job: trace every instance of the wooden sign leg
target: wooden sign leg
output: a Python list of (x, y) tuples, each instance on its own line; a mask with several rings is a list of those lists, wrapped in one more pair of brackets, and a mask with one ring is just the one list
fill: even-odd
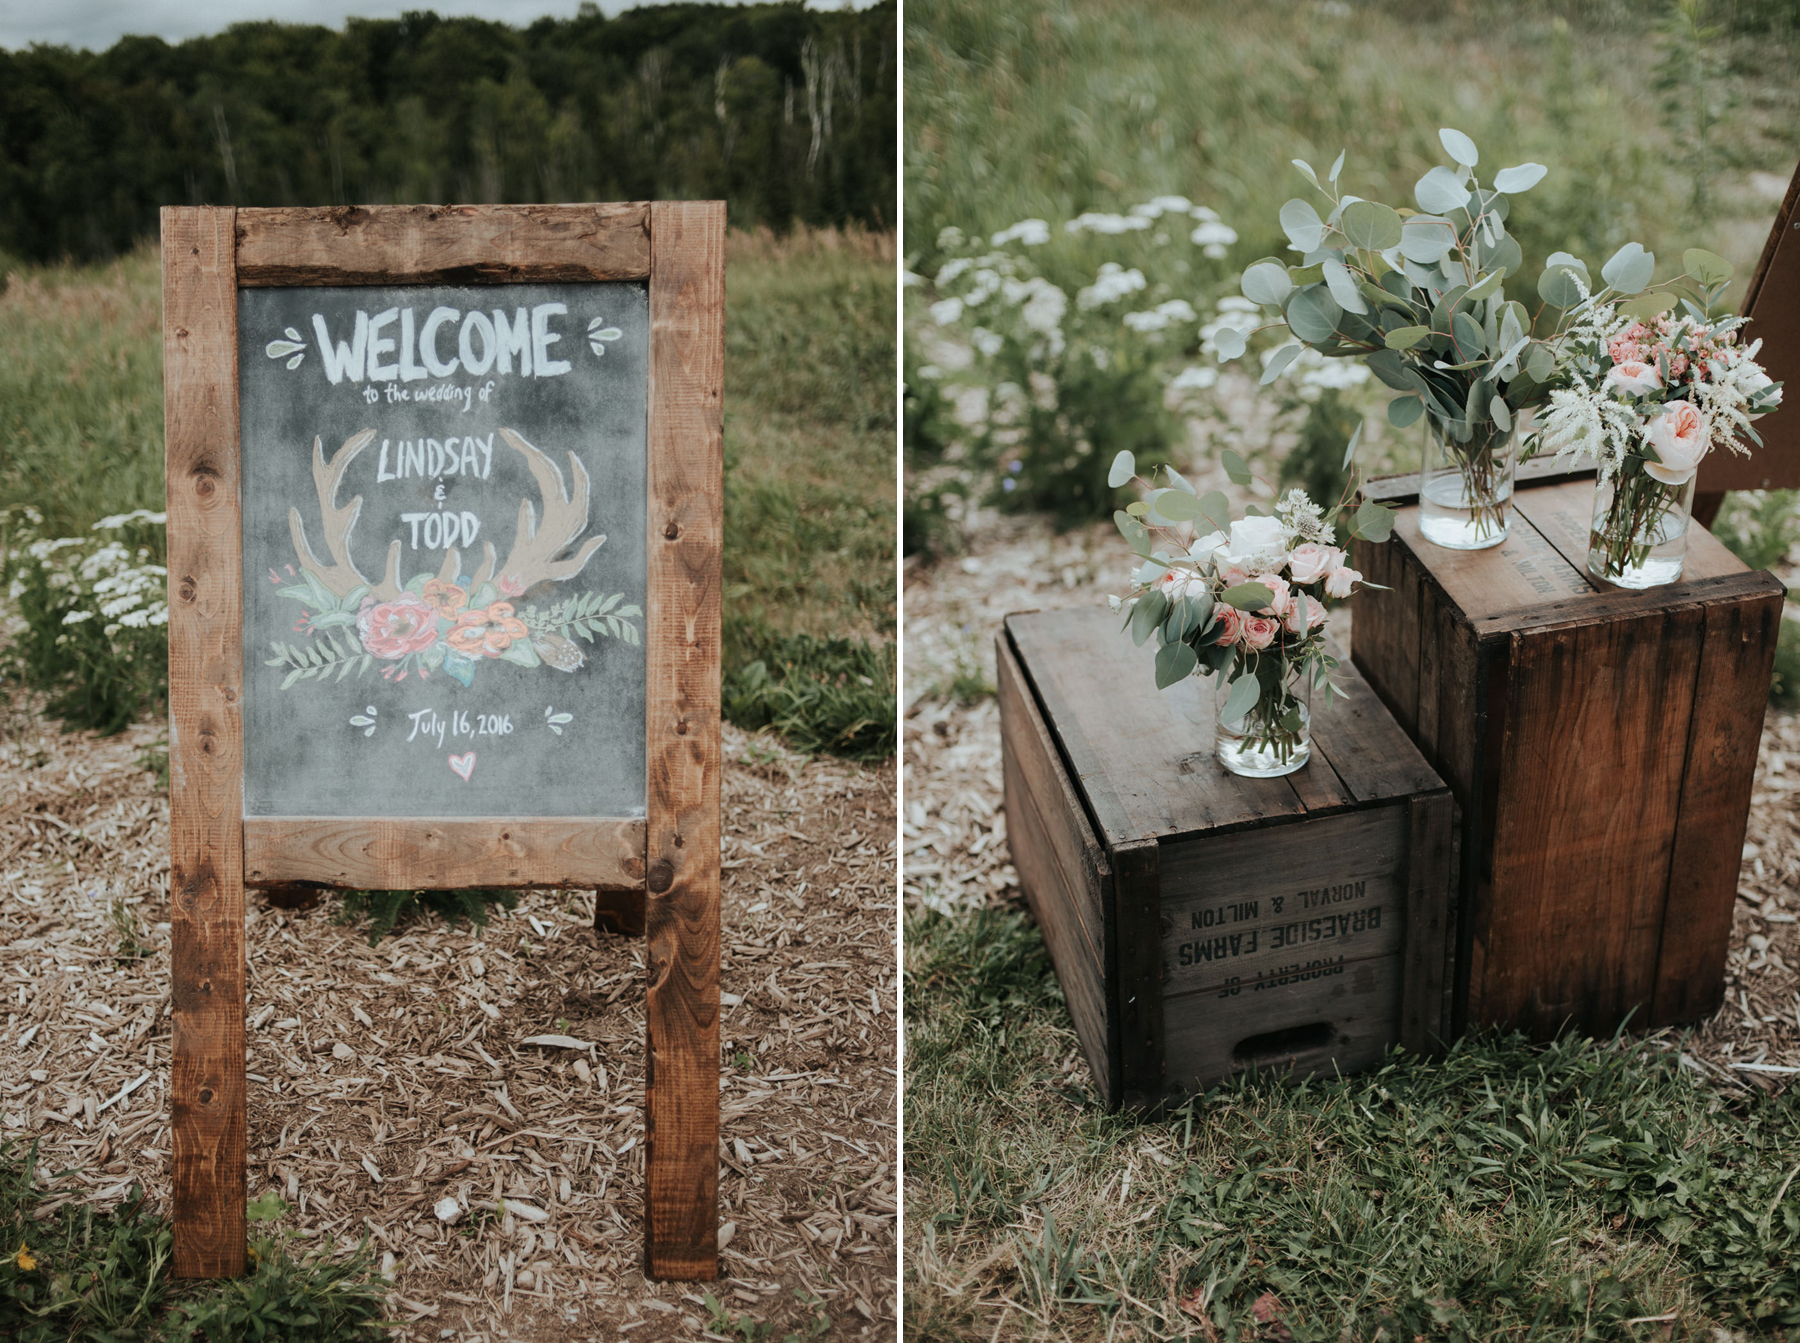
[(717, 1276), (720, 899), (720, 621), (724, 208), (718, 201), (652, 204), (651, 333), (647, 665), (648, 820), (646, 878), (647, 1047), (646, 1264), (652, 1278), (709, 1279)]
[(239, 499), (236, 333), (235, 212), (228, 208), (183, 208), (162, 211), (169, 570), (172, 972), (173, 1033), (171, 1082), (175, 1275), (182, 1277), (233, 1276), (244, 1272), (246, 1239), (245, 994), (242, 782), (241, 521)]

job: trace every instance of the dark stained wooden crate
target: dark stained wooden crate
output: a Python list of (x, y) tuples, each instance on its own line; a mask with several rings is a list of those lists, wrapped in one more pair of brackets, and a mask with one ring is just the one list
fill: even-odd
[(1452, 936), (1446, 922), (1454, 829), (1451, 795), (1350, 666), (1341, 678), (1353, 698), (1316, 716), (1312, 762), (1286, 779), (1243, 779), (1228, 773), (1213, 759), (1213, 729), (1190, 724), (1154, 685), (1151, 648), (1134, 648), (1110, 611), (1089, 609), (1009, 615), (997, 642), (1008, 842), (1020, 881), (1043, 932), (1100, 1094), (1111, 1104), (1156, 1109), (1252, 1066), (1347, 1071), (1378, 1063), (1392, 1042), (1429, 1052), (1442, 1034)]
[(1355, 566), (1391, 591), (1362, 590), (1353, 600), (1353, 662), (1457, 796), (1462, 829), (1458, 881), (1460, 942), (1450, 1027), (1513, 1026), (1544, 1039), (1568, 1027), (1595, 1035), (1699, 1020), (1719, 1005), (1757, 749), (1785, 591), (1770, 574), (1750, 571), (1705, 530), (1693, 529), (1683, 581), (1643, 592), (1620, 591), (1587, 576), (1585, 560), (1593, 475), (1538, 468), (1517, 490), (1509, 540), (1488, 551), (1456, 552), (1423, 542), (1416, 521), (1416, 477), (1371, 482), (1370, 496), (1403, 501), (1391, 543), (1356, 547)]

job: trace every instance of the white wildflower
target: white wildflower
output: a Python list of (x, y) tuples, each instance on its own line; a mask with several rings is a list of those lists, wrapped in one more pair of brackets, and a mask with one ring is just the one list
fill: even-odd
[(928, 312), (933, 322), (940, 326), (948, 326), (956, 324), (963, 316), (964, 304), (960, 298), (950, 297), (938, 301), (929, 306)]
[(948, 286), (975, 264), (972, 258), (954, 258), (943, 266), (937, 274), (935, 282), (940, 289)]
[(1077, 292), (1077, 305), (1085, 311), (1115, 302), (1130, 293), (1145, 290), (1147, 281), (1141, 271), (1136, 268), (1126, 270), (1115, 262), (1106, 262), (1101, 267), (1094, 284)]
[(1041, 219), (1034, 218), (1023, 220), (1008, 228), (992, 234), (991, 244), (997, 247), (1016, 240), (1027, 246), (1042, 245), (1050, 240), (1050, 230), (1047, 221)]
[(991, 358), (998, 354), (1005, 344), (1003, 337), (983, 327), (975, 327), (970, 334), (971, 343), (985, 356)]
[(944, 251), (953, 251), (962, 248), (966, 242), (965, 236), (958, 226), (950, 225), (940, 230), (937, 239), (937, 247)]
[(1087, 212), (1065, 223), (1065, 230), (1070, 233), (1079, 233), (1085, 230), (1104, 235), (1116, 235), (1150, 227), (1153, 220), (1139, 215), (1120, 215), (1115, 213)]
[(1221, 222), (1205, 221), (1194, 228), (1190, 234), (1190, 241), (1198, 245), (1206, 246), (1219, 245), (1228, 246), (1238, 241), (1238, 232)]
[(1210, 389), (1217, 384), (1219, 377), (1217, 368), (1209, 366), (1190, 366), (1184, 369), (1171, 380), (1169, 386), (1175, 391), (1201, 391)]

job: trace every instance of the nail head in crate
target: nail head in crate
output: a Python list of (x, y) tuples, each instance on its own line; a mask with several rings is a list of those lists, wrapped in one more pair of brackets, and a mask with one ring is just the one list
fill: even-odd
[(1088, 609), (1010, 615), (997, 641), (1008, 841), (1022, 888), (1042, 929), (1100, 1094), (1112, 1105), (1157, 1109), (1251, 1067), (1349, 1071), (1377, 1064), (1393, 1042), (1429, 1052), (1442, 1034), (1449, 936), (1446, 921), (1454, 828), (1450, 793), (1348, 663), (1339, 678), (1351, 697), (1314, 716), (1312, 762), (1283, 779), (1249, 779), (1229, 774), (1213, 757), (1212, 725), (1194, 725), (1154, 683), (1153, 652), (1119, 636), (1117, 615)]
[(1698, 525), (1692, 527), (1683, 581), (1636, 592), (1610, 588), (1585, 572), (1593, 472), (1557, 472), (1549, 462), (1521, 470), (1508, 539), (1490, 551), (1454, 552), (1423, 542), (1417, 525), (1416, 476), (1372, 481), (1367, 496), (1402, 503), (1389, 544), (1357, 547), (1355, 563), (1385, 591), (1359, 592), (1353, 600), (1353, 662), (1456, 795), (1460, 813), (1459, 950), (1451, 1032), (1475, 1025), (1522, 1029), (1542, 1039), (1570, 1027), (1593, 1035), (1700, 1020), (1720, 1005), (1741, 850), (1784, 593), (1774, 576), (1750, 570)]

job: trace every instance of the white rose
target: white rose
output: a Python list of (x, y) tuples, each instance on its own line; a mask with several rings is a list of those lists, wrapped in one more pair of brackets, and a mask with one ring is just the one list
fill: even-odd
[[(1754, 400), (1760, 392), (1773, 385), (1773, 381), (1762, 369), (1758, 369), (1745, 382), (1742, 389), (1747, 399)], [(1756, 419), (1781, 405), (1782, 389), (1778, 388), (1775, 393), (1758, 412), (1750, 416), (1752, 420)]]
[(1662, 414), (1649, 422), (1644, 431), (1645, 439), (1658, 455), (1660, 462), (1646, 462), (1645, 469), (1654, 479), (1671, 486), (1684, 485), (1693, 475), (1710, 446), (1708, 429), (1705, 419), (1690, 402), (1678, 401), (1669, 404)]
[(1638, 395), (1662, 389), (1663, 383), (1654, 365), (1645, 362), (1628, 360), (1616, 363), (1606, 376), (1605, 383), (1618, 391), (1631, 395)]
[(1210, 558), (1227, 540), (1225, 533), (1218, 531), (1214, 531), (1195, 541), (1189, 549), (1189, 554), (1192, 559), (1202, 561)]
[(1349, 566), (1340, 564), (1327, 575), (1325, 581), (1325, 592), (1328, 597), (1335, 599), (1341, 599), (1351, 597), (1354, 584), (1361, 581), (1364, 575)]
[(1227, 565), (1252, 569), (1280, 567), (1274, 560), (1286, 554), (1286, 535), (1279, 519), (1268, 516), (1242, 518), (1231, 523), (1229, 539), (1223, 548), (1222, 560)]

